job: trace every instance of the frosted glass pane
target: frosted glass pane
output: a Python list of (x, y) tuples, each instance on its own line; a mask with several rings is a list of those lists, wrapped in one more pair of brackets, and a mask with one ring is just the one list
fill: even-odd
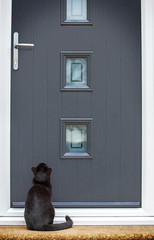
[(67, 0), (66, 5), (67, 3), (66, 12), (66, 20), (71, 21), (87, 21), (87, 0)]
[(80, 63), (72, 63), (72, 67), (71, 65), (72, 69), (71, 70), (72, 74), (72, 78), (71, 81), (82, 81), (82, 64)]
[(82, 134), (82, 129), (72, 129), (71, 132), (71, 148), (82, 148), (82, 142), (83, 142), (82, 138), (83, 132)]
[(70, 124), (66, 125), (66, 152), (69, 153), (82, 153), (86, 152), (87, 146), (87, 125), (68, 125)]
[(83, 14), (82, 4), (82, 0), (73, 0), (71, 1), (72, 7), (72, 16), (82, 16)]
[(78, 88), (82, 87), (87, 87), (87, 58), (66, 58), (66, 87), (73, 87)]

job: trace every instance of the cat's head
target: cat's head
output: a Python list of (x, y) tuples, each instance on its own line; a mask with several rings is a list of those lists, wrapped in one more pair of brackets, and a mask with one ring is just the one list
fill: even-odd
[(50, 174), (51, 176), (52, 169), (48, 167), (45, 163), (41, 163), (39, 164), (35, 167), (32, 167), (31, 169), (34, 175), (34, 178), (36, 181), (41, 183), (46, 181), (46, 180), (50, 179)]

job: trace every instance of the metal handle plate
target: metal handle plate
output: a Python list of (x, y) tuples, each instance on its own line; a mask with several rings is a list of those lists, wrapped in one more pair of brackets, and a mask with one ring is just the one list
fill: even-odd
[(14, 70), (18, 70), (18, 48), (20, 47), (24, 47), (29, 48), (34, 47), (34, 44), (24, 43), (19, 43), (19, 33), (17, 32), (14, 33), (13, 42), (13, 68)]

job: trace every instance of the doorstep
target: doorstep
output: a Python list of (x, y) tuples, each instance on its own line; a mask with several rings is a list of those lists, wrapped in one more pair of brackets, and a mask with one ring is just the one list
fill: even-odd
[(0, 240), (32, 240), (30, 239), (37, 240), (83, 240), (81, 239), (88, 240), (125, 240), (129, 239), (134, 240), (145, 240), (152, 239), (154, 240), (154, 225), (130, 226), (131, 225), (127, 226), (74, 226), (70, 229), (58, 231), (50, 232), (33, 231), (27, 230), (25, 226), (0, 226)]

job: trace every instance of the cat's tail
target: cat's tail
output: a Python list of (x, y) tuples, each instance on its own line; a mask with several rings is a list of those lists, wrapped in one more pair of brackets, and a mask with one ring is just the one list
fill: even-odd
[(72, 219), (68, 216), (65, 217), (66, 221), (67, 222), (57, 224), (53, 224), (45, 225), (43, 228), (44, 231), (55, 231), (71, 228), (73, 224), (73, 223)]

